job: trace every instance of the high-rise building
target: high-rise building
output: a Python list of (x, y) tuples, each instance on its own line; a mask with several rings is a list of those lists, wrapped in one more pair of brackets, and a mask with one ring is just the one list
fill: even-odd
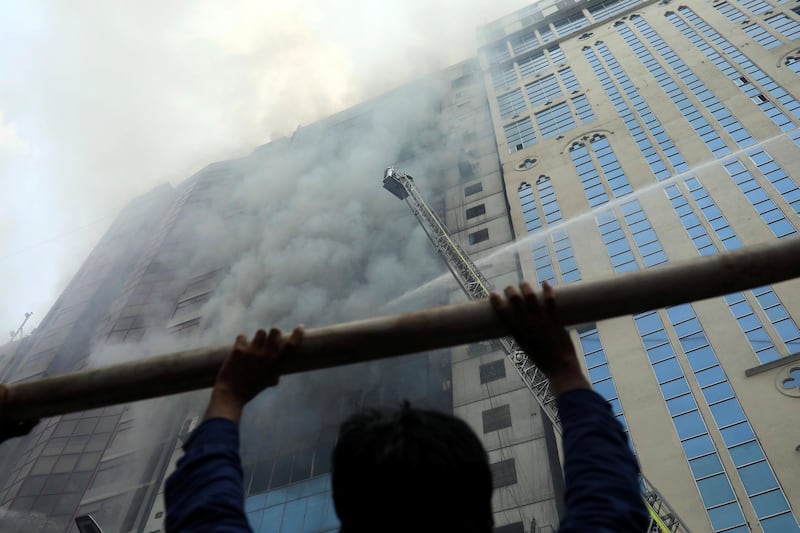
[[(786, 1), (751, 0), (680, 3), (670, 1), (642, 2), (634, 0), (582, 2), (541, 1), (479, 30), (480, 60), (486, 81), (511, 215), (526, 279), (560, 284), (626, 272), (795, 235), (800, 225), (800, 86), (798, 60), (800, 9)], [(644, 471), (692, 531), (798, 531), (800, 426), (797, 414), (800, 283), (790, 282), (582, 327), (575, 334), (595, 389), (608, 399), (629, 434)], [(475, 224), (471, 236), (486, 227)]]
[[(383, 168), (390, 163), (416, 177), (418, 187), (496, 288), (527, 280), (563, 285), (796, 235), (800, 224), (800, 9), (785, 0), (728, 0), (680, 5), (668, 0), (543, 0), (479, 29), (477, 57), (306, 127), (259, 148), (245, 158), (211, 164), (176, 187), (163, 186), (132, 202), (110, 229), (37, 329), (4, 360), (0, 380), (11, 383), (196, 343), (220, 342), (256, 325), (315, 325), (463, 299), (408, 209), (378, 186)], [(595, 389), (610, 402), (649, 478), (691, 531), (796, 531), (800, 491), (800, 352), (800, 282), (788, 282), (703, 301), (582, 326), (572, 333)], [(483, 439), (492, 465), (496, 532), (543, 533), (558, 528), (563, 488), (557, 439), (553, 428), (497, 343), (488, 343), (290, 377), (255, 401), (243, 423), (242, 451), (248, 517), (255, 531), (333, 532), (338, 526), (330, 500), (329, 458), (339, 422), (361, 408), (395, 405), (402, 399), (462, 416)], [(163, 481), (180, 455), (181, 442), (203, 414), (204, 392), (48, 419), (27, 436), (0, 447), (0, 500), (6, 523), (24, 521), (26, 531), (72, 531), (74, 517), (90, 512), (107, 531), (160, 531), (163, 527)]]

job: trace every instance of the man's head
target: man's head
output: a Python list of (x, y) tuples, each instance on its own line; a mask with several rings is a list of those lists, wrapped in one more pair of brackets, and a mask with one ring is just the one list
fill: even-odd
[(342, 526), (341, 533), (392, 532), (408, 531), (421, 532), (457, 531), (461, 533), (489, 533), (493, 524), (491, 508), (492, 482), (487, 455), (479, 439), (466, 423), (456, 418), (437, 412), (413, 409), (407, 404), (397, 411), (385, 413), (373, 411), (355, 415), (343, 423), (333, 455), (332, 478), (334, 504)]

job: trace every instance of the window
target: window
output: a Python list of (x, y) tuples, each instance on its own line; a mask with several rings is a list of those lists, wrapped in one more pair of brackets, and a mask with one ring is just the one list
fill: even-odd
[(520, 73), (523, 78), (548, 70), (550, 66), (547, 56), (545, 56), (544, 51), (540, 51), (524, 60), (519, 61), (518, 65), (520, 70)]
[(504, 127), (504, 132), (506, 137), (509, 154), (523, 149), (536, 143), (536, 137), (530, 117), (528, 117), (508, 125)]
[[(641, 16), (630, 17), (634, 24), (642, 33), (651, 45), (670, 66), (712, 116), (716, 119), (717, 123), (732, 137), (739, 147), (744, 147), (754, 144), (755, 141), (742, 125), (714, 94), (675, 53), (658, 34), (645, 21)], [(696, 126), (694, 121), (699, 117), (687, 118), (690, 123), (700, 132), (698, 128), (705, 119), (700, 116)]]
[(482, 415), (483, 427), (483, 432), (487, 433), (509, 427), (511, 426), (511, 421), (510, 406), (508, 404), (483, 411)]
[(766, 30), (757, 24), (750, 24), (743, 27), (743, 30), (755, 41), (766, 49), (772, 49), (781, 46), (781, 42)]
[(595, 117), (593, 113), (590, 105), (585, 95), (581, 95), (570, 100), (575, 110), (575, 113), (578, 117), (581, 123), (585, 124), (594, 121)]
[(639, 4), (639, 0), (605, 0), (591, 5), (588, 9), (593, 18), (597, 22), (610, 18), (626, 10)]
[[(674, 81), (675, 76), (667, 73), (643, 43), (625, 23), (618, 23), (615, 27), (643, 64), (654, 77), (663, 90), (693, 128), (710, 151), (717, 157), (728, 154), (730, 150), (714, 129)], [(655, 35), (654, 31), (638, 16), (632, 16), (631, 18), (644, 35)], [(666, 59), (668, 63), (676, 61), (682, 63), (656, 35), (660, 49), (671, 54)], [(678, 75), (688, 83), (694, 83), (695, 75), (682, 67)]]
[(479, 193), (483, 191), (482, 183), (478, 181), (478, 183), (466, 186), (464, 189), (464, 193), (465, 197), (467, 197)]
[(738, 187), (760, 216), (763, 221), (777, 238), (785, 237), (796, 233), (796, 229), (786, 218), (778, 207), (770, 198), (741, 162), (736, 159), (723, 165), (726, 170)]
[(527, 107), (524, 101), (522, 94), (521, 89), (515, 89), (515, 90), (503, 95), (497, 97), (500, 115), (503, 120), (526, 111)]
[[(671, 164), (675, 172), (686, 170), (688, 165), (646, 102), (609, 49), (604, 43), (597, 43), (597, 49), (624, 93), (629, 99), (638, 115), (638, 121), (626, 103), (592, 49), (588, 47), (584, 49), (584, 54), (603, 86), (611, 101), (646, 160), (657, 180), (662, 180), (672, 175), (667, 163)], [(648, 130), (656, 141), (654, 146), (646, 134)], [(657, 150), (657, 145), (662, 153)]]
[(731, 43), (687, 7), (682, 6), (677, 10), (705, 36), (720, 47), (749, 77), (742, 76), (740, 71), (725, 59), (675, 13), (666, 15), (672, 23), (703, 52), (706, 57), (713, 63), (730, 79), (779, 127), (784, 131), (794, 129), (794, 124), (762, 91), (769, 93), (777, 102), (783, 105), (796, 117), (800, 117), (800, 103), (791, 96), (777, 83), (760, 69)]
[(553, 74), (525, 85), (527, 95), (532, 107), (537, 107), (551, 101), (556, 98), (562, 95), (561, 89), (555, 75)]
[(506, 376), (504, 359), (501, 359), (485, 364), (479, 366), (480, 382), (482, 385), (499, 379), (505, 378)]
[(469, 219), (477, 217), (486, 214), (485, 204), (480, 204), (480, 205), (469, 208), (466, 211), (466, 218)]
[(719, 4), (714, 5), (714, 8), (721, 13), (732, 22), (738, 24), (746, 20), (747, 20), (747, 16), (741, 11), (729, 3), (728, 2), (724, 2)]
[[(768, 490), (780, 490), (774, 475), (737, 399), (734, 395), (699, 322), (690, 304), (683, 304), (666, 310), (678, 336), (682, 347), (691, 361), (691, 354), (702, 349), (713, 366), (704, 372), (714, 368), (718, 369), (718, 377), (715, 383), (704, 383), (695, 370), (702, 388), (704, 397), (710, 408), (715, 423), (721, 431), (727, 447), (732, 450), (731, 454), (738, 474), (754, 506), (761, 501), (752, 499)], [(777, 498), (771, 503), (777, 503), (778, 507), (767, 510), (765, 505), (757, 512), (759, 519), (765, 519), (777, 513), (791, 514), (788, 506)], [(728, 489), (721, 490), (719, 486), (711, 486), (706, 494), (702, 484), (698, 481), (704, 500), (719, 497), (726, 494)], [(732, 449), (740, 450), (740, 445), (745, 442), (749, 443), (749, 452), (745, 454), (734, 453)], [(708, 484), (713, 485), (728, 481), (724, 476), (709, 478)], [(746, 456), (748, 463), (737, 462), (737, 459)], [(725, 498), (732, 499), (732, 494)], [(682, 327), (690, 323), (688, 328)], [(720, 500), (716, 504), (725, 503)]]
[(500, 344), (496, 341), (487, 341), (485, 342), (475, 343), (467, 346), (467, 352), (469, 357), (475, 357), (482, 356), (500, 349)]
[(495, 89), (500, 89), (515, 84), (517, 80), (517, 76), (513, 66), (511, 65), (503, 68), (492, 70), (491, 74), (493, 83)]
[(512, 48), (513, 53), (515, 56), (534, 49), (540, 45), (533, 31), (527, 31), (519, 35), (510, 39), (510, 43)]
[[(732, 526), (744, 523), (744, 518), (729, 482), (722, 470), (718, 454), (709, 436), (703, 419), (698, 410), (696, 400), (686, 384), (686, 379), (675, 358), (675, 353), (658, 312), (652, 311), (634, 317), (635, 322), (674, 424), (675, 429), (682, 442), (685, 455), (697, 484), (703, 502), (712, 521), (717, 518), (711, 515), (721, 504), (731, 504), (723, 514)], [(693, 313), (686, 313), (685, 309), (673, 308), (674, 317), (693, 319)], [(664, 364), (675, 370), (664, 373)]]
[(487, 228), (469, 234), (468, 237), (470, 245), (474, 245), (489, 239), (489, 233)]
[(490, 464), (490, 468), (492, 475), (494, 488), (499, 488), (511, 485), (517, 483), (517, 478), (515, 466), (515, 458), (509, 459)]
[(589, 20), (580, 12), (574, 14), (558, 20), (553, 23), (560, 37), (568, 35), (581, 29), (589, 25)]
[(575, 128), (576, 124), (573, 115), (566, 102), (562, 102), (535, 113), (535, 118), (538, 126), (544, 139), (551, 138)]
[(606, 356), (597, 328), (593, 325), (591, 328), (581, 331), (579, 337), (580, 346), (583, 353), (592, 386), (594, 390), (610, 403), (613, 413), (620, 421), (627, 435), (627, 425), (608, 364)]
[(753, 162), (781, 196), (791, 207), (795, 213), (800, 214), (800, 188), (772, 158), (766, 150), (762, 149), (758, 149), (747, 154)]

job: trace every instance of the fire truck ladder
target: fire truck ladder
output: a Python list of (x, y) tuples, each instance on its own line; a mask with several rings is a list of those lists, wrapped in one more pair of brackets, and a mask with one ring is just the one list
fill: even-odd
[[(426, 202), (416, 187), (412, 177), (390, 167), (384, 172), (383, 187), (400, 199), (407, 203), (460, 286), (471, 300), (487, 298), (493, 287), (447, 230), (445, 224)], [(525, 383), (558, 433), (561, 434), (561, 426), (556, 404), (556, 400), (551, 390), (549, 381), (542, 371), (533, 364), (525, 352), (518, 348), (514, 340), (508, 337), (499, 339), (503, 349)], [(686, 527), (660, 494), (643, 475), (641, 481), (642, 496), (647, 506), (651, 518), (647, 533), (690, 533)]]

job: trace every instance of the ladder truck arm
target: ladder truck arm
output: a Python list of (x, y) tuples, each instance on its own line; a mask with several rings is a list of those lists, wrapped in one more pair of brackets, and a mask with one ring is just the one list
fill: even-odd
[[(384, 172), (383, 187), (408, 205), (439, 254), (443, 259), (459, 285), (470, 300), (487, 298), (493, 287), (449, 232), (441, 219), (427, 203), (417, 188), (412, 177), (389, 166)], [(561, 434), (561, 424), (556, 405), (556, 399), (551, 390), (549, 381), (545, 375), (517, 345), (513, 338), (507, 337), (498, 340), (506, 354), (557, 432)], [(688, 530), (657, 490), (656, 490), (642, 474), (642, 495), (652, 519), (647, 531), (661, 533), (675, 532), (688, 533)]]

